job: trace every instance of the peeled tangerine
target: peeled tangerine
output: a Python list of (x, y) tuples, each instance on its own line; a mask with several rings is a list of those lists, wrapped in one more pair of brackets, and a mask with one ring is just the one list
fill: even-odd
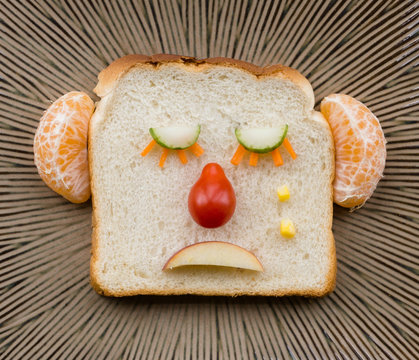
[(363, 104), (350, 96), (342, 94), (332, 94), (323, 99), (321, 103), (321, 111), (330, 124), (334, 138), (336, 157), (336, 170), (334, 184), (334, 202), (341, 206), (350, 208), (362, 206), (371, 196), (383, 174), (386, 157), (386, 141), (380, 123), (374, 114)]
[(82, 92), (71, 92), (62, 96), (49, 107), (41, 119), (34, 140), (34, 159), (40, 175), (44, 182), (53, 190), (68, 200), (74, 203), (81, 203), (88, 200), (90, 196), (90, 187), (87, 152), (87, 145), (88, 125), (95, 108), (94, 103), (88, 95)]

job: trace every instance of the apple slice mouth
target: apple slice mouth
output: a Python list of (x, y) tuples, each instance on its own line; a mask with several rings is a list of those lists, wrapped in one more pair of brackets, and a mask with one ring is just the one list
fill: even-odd
[(207, 241), (193, 244), (185, 247), (178, 251), (167, 261), (162, 270), (169, 270), (186, 266), (208, 266), (236, 268), (260, 272), (264, 272), (264, 268), (258, 258), (250, 251), (237, 245), (231, 243), (220, 241)]

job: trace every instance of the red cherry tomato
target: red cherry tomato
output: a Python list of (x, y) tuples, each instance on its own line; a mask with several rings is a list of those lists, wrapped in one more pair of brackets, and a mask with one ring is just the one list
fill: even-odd
[(236, 199), (234, 190), (231, 184), (227, 178), (221, 166), (216, 163), (208, 163), (203, 169), (200, 177), (191, 189), (188, 200), (188, 205), (190, 213), (193, 219), (200, 225), (207, 228), (215, 228), (226, 224), (230, 219), (235, 211), (236, 203)]

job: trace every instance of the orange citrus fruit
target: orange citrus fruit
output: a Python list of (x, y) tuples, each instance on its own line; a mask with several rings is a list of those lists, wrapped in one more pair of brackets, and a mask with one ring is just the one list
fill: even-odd
[(323, 99), (321, 103), (321, 111), (330, 124), (334, 138), (336, 157), (336, 168), (334, 184), (334, 202), (345, 207), (360, 207), (370, 198), (383, 174), (386, 157), (386, 142), (382, 128), (377, 118), (365, 105), (350, 96), (342, 94), (332, 94)]
[(53, 190), (68, 200), (74, 203), (80, 203), (88, 200), (90, 196), (90, 185), (87, 152), (87, 145), (88, 125), (95, 108), (93, 101), (86, 93), (73, 91), (64, 95), (54, 102), (47, 110), (42, 117), (36, 132), (34, 142), (34, 159), (40, 175), (44, 182)]

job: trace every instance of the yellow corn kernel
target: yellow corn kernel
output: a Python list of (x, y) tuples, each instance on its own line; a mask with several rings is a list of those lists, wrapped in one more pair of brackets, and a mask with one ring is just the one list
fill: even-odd
[(287, 201), (290, 197), (290, 195), (288, 187), (285, 184), (277, 189), (277, 193), (279, 200), (279, 201), (283, 202)]
[(281, 235), (287, 238), (291, 238), (295, 236), (296, 231), (293, 222), (289, 219), (282, 219), (280, 225), (280, 231)]

